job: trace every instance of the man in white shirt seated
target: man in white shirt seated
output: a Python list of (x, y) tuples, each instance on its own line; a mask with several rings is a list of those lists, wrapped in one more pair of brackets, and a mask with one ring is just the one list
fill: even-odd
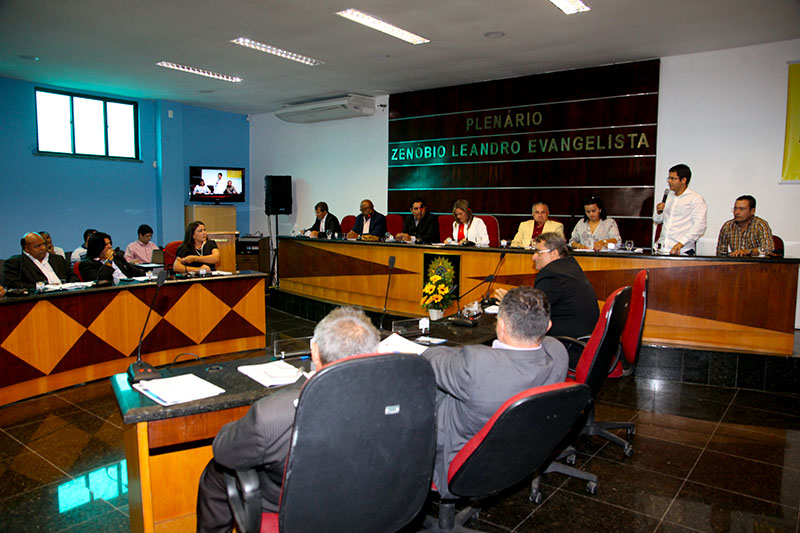
[(87, 251), (87, 245), (89, 237), (98, 230), (92, 229), (88, 229), (84, 231), (83, 236), (84, 240), (83, 244), (74, 250), (73, 251), (70, 256), (70, 268), (74, 268), (75, 264), (81, 261), (85, 258)]
[(65, 259), (55, 254), (48, 254), (43, 237), (36, 232), (29, 232), (23, 236), (20, 242), (22, 249), (22, 254), (13, 256), (4, 262), (4, 274), (7, 288), (16, 289), (34, 289), (38, 281), (51, 285), (57, 285), (67, 281), (73, 281), (76, 276), (68, 269)]
[(124, 255), (125, 259), (132, 264), (151, 263), (153, 251), (158, 249), (157, 245), (151, 241), (153, 234), (153, 230), (148, 224), (141, 224), (137, 231), (138, 239), (127, 245)]
[(674, 255), (694, 255), (696, 251), (696, 241), (704, 234), (707, 223), (707, 207), (703, 197), (688, 187), (692, 174), (690, 168), (684, 164), (678, 164), (669, 169), (668, 180), (669, 192), (666, 201), (658, 203), (656, 207), (656, 213), (653, 217), (654, 222), (663, 224), (659, 238), (656, 243), (656, 252)]

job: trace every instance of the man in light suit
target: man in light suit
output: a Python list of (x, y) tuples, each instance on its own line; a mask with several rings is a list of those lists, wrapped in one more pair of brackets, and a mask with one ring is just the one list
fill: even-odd
[(562, 223), (549, 220), (549, 206), (543, 202), (537, 202), (532, 207), (532, 213), (533, 219), (525, 221), (520, 224), (517, 232), (510, 245), (512, 247), (525, 247), (531, 245), (534, 238), (543, 233), (558, 233), (564, 239), (564, 228)]
[(451, 461), (469, 439), (476, 435), (498, 408), (512, 396), (529, 388), (565, 381), (569, 359), (565, 347), (557, 340), (545, 335), (550, 326), (550, 307), (544, 292), (527, 286), (522, 286), (508, 291), (501, 303), (496, 326), (497, 337), (492, 346), (470, 345), (458, 348), (436, 347), (426, 350), (422, 355), (433, 367), (439, 392), (437, 396), (437, 446), (433, 480), (443, 498), (451, 497), (447, 487), (447, 472)]
[(22, 254), (13, 256), (4, 262), (4, 275), (7, 287), (14, 289), (34, 289), (38, 281), (47, 284), (58, 284), (76, 279), (74, 275), (68, 268), (65, 259), (59, 255), (47, 253), (45, 240), (37, 233), (31, 232), (24, 235), (21, 239)]
[[(259, 472), (263, 512), (278, 512), (284, 468), (289, 450), (297, 398), (306, 379), (302, 376), (296, 383), (275, 390), (255, 403), (243, 418), (222, 427), (212, 444), (214, 456), (200, 477), (197, 508), (197, 532), (214, 532), (231, 531), (233, 519), (229, 505), (223, 472), (256, 468)], [(377, 352), (380, 339), (378, 332), (362, 312), (351, 308), (337, 308), (317, 324), (311, 344), (311, 357), (317, 369), (347, 356)]]

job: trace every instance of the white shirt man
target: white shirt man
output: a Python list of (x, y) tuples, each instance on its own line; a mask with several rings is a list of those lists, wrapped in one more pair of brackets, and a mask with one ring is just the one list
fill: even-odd
[(654, 222), (663, 224), (660, 236), (655, 247), (662, 253), (668, 253), (672, 255), (694, 255), (696, 248), (696, 241), (704, 234), (707, 223), (707, 207), (703, 197), (688, 187), (691, 176), (691, 171), (688, 166), (680, 164), (671, 168), (667, 179), (670, 190), (666, 202), (659, 203), (656, 207), (656, 213), (653, 217)]

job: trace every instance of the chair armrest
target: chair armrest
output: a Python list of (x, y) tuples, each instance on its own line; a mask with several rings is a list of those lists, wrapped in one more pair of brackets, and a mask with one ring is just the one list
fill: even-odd
[(260, 488), (260, 481), (256, 470), (236, 471), (236, 477), (227, 472), (224, 473), (228, 497), (237, 529), (242, 533), (260, 532), (262, 510)]

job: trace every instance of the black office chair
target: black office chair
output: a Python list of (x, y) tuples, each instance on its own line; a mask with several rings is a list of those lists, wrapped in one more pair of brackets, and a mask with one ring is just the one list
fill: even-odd
[[(633, 455), (633, 448), (628, 442), (606, 430), (618, 427), (616, 423), (599, 422), (595, 420), (594, 400), (598, 395), (607, 376), (610, 365), (617, 351), (620, 337), (626, 322), (631, 298), (631, 286), (616, 289), (606, 300), (597, 323), (584, 350), (578, 363), (574, 381), (585, 384), (591, 389), (591, 396), (581, 421), (582, 425), (576, 433), (575, 438), (584, 435), (598, 435), (622, 446), (626, 456)], [(549, 464), (543, 473), (555, 472), (587, 481), (586, 491), (595, 495), (598, 485), (597, 475), (558, 462), (564, 458), (568, 463), (574, 463), (576, 452), (573, 446), (568, 446), (558, 456), (555, 461)], [(530, 499), (538, 504), (542, 498), (539, 488), (539, 477), (533, 480)]]
[(424, 504), (430, 489), (436, 440), (435, 421), (435, 378), (431, 367), (425, 359), (410, 354), (386, 354), (348, 357), (325, 367), (310, 379), (301, 391), (296, 411), (291, 445), (285, 470), (278, 513), (262, 513), (258, 477), (255, 471), (237, 472), (237, 477), (227, 476), (228, 493), (238, 531), (245, 533), (261, 531), (318, 532), (389, 532), (398, 530), (414, 518)]
[(509, 488), (534, 472), (552, 456), (553, 451), (569, 432), (590, 398), (589, 388), (585, 385), (572, 383), (558, 383), (529, 389), (520, 393), (506, 401), (476, 435), (468, 441), (450, 463), (448, 474), (448, 489), (455, 495), (473, 500), (473, 504), (456, 515), (454, 500), (444, 500), (440, 503), (438, 520), (431, 517), (426, 518), (425, 531), (434, 533), (475, 531), (462, 526), (480, 510), (474, 506), (475, 501), (489, 497)]

